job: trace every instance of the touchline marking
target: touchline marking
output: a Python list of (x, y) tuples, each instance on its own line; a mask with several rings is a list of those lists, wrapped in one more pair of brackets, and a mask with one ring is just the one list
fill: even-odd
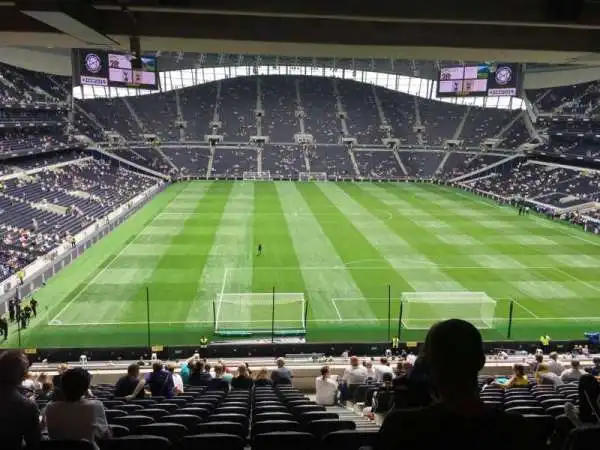
[(338, 321), (343, 321), (341, 314), (337, 305), (336, 304), (336, 300), (332, 298), (331, 301), (333, 305), (335, 310), (338, 317)]
[[(131, 322), (87, 322), (65, 323), (51, 323), (50, 326), (61, 327), (67, 327), (106, 326), (148, 325), (147, 321), (135, 321)], [(581, 321), (600, 322), (600, 316), (588, 317), (580, 316), (582, 317), (541, 317), (519, 318), (513, 318), (512, 321), (524, 322), (551, 321)], [(385, 318), (378, 318), (326, 319), (308, 319), (306, 323), (376, 323), (380, 322), (385, 323), (389, 322), (387, 317)], [(148, 322), (152, 325), (195, 325), (202, 324), (206, 325), (213, 324), (213, 320), (202, 320), (200, 321), (154, 321)], [(264, 323), (271, 323), (270, 319), (254, 320), (250, 321), (244, 320), (228, 320), (227, 323), (243, 323), (247, 324)], [(298, 323), (298, 319), (281, 319), (276, 322), (285, 323)], [(440, 321), (439, 317), (435, 318), (421, 318), (412, 320), (427, 321)], [(494, 318), (494, 321), (503, 322), (507, 322), (509, 319), (498, 318)]]
[(220, 311), (222, 306), (222, 302), (229, 272), (229, 268), (225, 268), (222, 281), (221, 290), (218, 298), (217, 301), (216, 313), (215, 313), (217, 324), (220, 316)]
[[(121, 256), (128, 248), (134, 244), (138, 237), (146, 231), (158, 218), (158, 213), (152, 221), (151, 221), (141, 230), (135, 236), (130, 242), (117, 253), (114, 257), (110, 259), (108, 264), (85, 285), (54, 317), (50, 322), (51, 323), (57, 320), (89, 287), (93, 283), (103, 274), (105, 270), (109, 268), (115, 260)], [(168, 208), (173, 201), (186, 189), (184, 188), (180, 193), (175, 196), (163, 209)]]

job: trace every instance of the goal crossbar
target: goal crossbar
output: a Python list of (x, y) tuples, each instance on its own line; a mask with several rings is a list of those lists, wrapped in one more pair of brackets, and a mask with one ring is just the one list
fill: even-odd
[(271, 176), (270, 171), (255, 172), (247, 171), (248, 172), (243, 172), (243, 180), (246, 181), (269, 181), (271, 180)]
[(301, 335), (306, 333), (306, 302), (304, 293), (224, 293), (219, 295), (214, 303), (214, 331), (216, 335), (235, 336), (246, 336), (256, 334)]
[(469, 291), (461, 292), (454, 291), (444, 292), (437, 291), (435, 292), (406, 292), (402, 294), (401, 299), (403, 311), (402, 316), (402, 324), (409, 329), (427, 329), (437, 322), (452, 318), (467, 320), (478, 328), (484, 329), (493, 327), (496, 307), (496, 301), (484, 292), (473, 292)]

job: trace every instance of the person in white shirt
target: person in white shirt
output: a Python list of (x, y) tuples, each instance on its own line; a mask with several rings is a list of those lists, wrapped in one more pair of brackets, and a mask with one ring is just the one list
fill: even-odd
[(29, 372), (26, 376), (26, 377), (21, 384), (22, 388), (23, 388), (33, 393), (41, 389), (41, 384), (36, 380), (35, 375)]
[(374, 381), (378, 380), (377, 379), (377, 373), (373, 367), (372, 361), (371, 360), (367, 360), (364, 365), (366, 369), (367, 375), (367, 380)]
[(328, 365), (321, 368), (321, 376), (317, 377), (315, 381), (316, 385), (316, 398), (315, 400), (318, 405), (327, 406), (331, 406), (337, 404), (338, 385), (336, 381), (331, 378)]
[(387, 358), (383, 356), (380, 360), (380, 365), (375, 366), (375, 371), (377, 375), (376, 381), (380, 383), (383, 382), (383, 376), (385, 373), (389, 373), (393, 375), (393, 370), (390, 366)]
[(343, 380), (348, 386), (364, 384), (366, 380), (367, 374), (367, 369), (360, 364), (358, 357), (352, 356), (350, 359), (350, 367), (345, 369), (343, 376)]
[(75, 368), (66, 371), (61, 378), (61, 392), (64, 400), (50, 402), (44, 410), (43, 423), (51, 439), (62, 440), (86, 440), (93, 443), (97, 450), (96, 438), (109, 438), (111, 434), (102, 403), (98, 400), (82, 398), (89, 390), (91, 377), (87, 371), (79, 368)]
[(561, 373), (560, 377), (563, 383), (567, 383), (579, 381), (580, 377), (585, 374), (580, 368), (580, 362), (577, 360), (572, 360), (570, 368), (566, 369)]
[(548, 369), (549, 371), (559, 376), (561, 375), (564, 370), (564, 368), (562, 364), (561, 364), (557, 361), (558, 357), (558, 353), (556, 352), (552, 352), (549, 354)]
[(180, 374), (175, 372), (176, 364), (171, 362), (166, 365), (166, 369), (171, 373), (174, 385), (174, 392), (176, 395), (183, 394), (184, 392), (184, 386), (182, 378)]

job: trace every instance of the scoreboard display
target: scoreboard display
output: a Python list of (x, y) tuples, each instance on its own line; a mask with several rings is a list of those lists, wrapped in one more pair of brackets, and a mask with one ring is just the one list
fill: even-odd
[(110, 51), (77, 49), (72, 53), (74, 85), (85, 85), (115, 87), (123, 87), (155, 90), (159, 90), (157, 59), (153, 56), (141, 56), (138, 61), (134, 61), (134, 57), (129, 54)]
[(470, 97), (481, 96), (516, 96), (520, 94), (521, 90), (521, 67), (519, 64), (497, 63), (492, 64), (483, 64), (463, 66), (444, 67), (440, 69), (438, 79), (437, 98), (449, 97), (470, 96)]

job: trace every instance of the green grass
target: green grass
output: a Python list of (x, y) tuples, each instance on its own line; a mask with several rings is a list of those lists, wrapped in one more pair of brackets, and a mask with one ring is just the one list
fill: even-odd
[[(584, 331), (600, 330), (600, 239), (572, 227), (534, 216), (519, 217), (514, 210), (450, 188), (424, 184), (248, 182), (192, 182), (174, 184), (36, 292), (41, 314), (21, 336), (22, 347), (147, 346), (147, 295), (150, 307), (151, 341), (152, 345), (192, 345), (213, 332), (213, 303), (217, 306), (220, 323), (239, 328), (269, 328), (271, 311), (264, 299), (262, 306), (222, 301), (221, 293), (303, 293), (308, 304), (307, 333), (308, 341), (376, 341), (388, 339), (388, 288), (392, 298), (390, 327), (396, 335), (401, 293), (417, 291), (435, 292), (464, 291), (484, 292), (497, 302), (493, 327), (481, 331), (487, 340), (507, 339), (509, 302), (514, 301), (512, 339), (534, 339), (546, 332), (554, 339), (582, 338)], [(440, 316), (465, 314), (466, 308), (450, 310), (442, 304), (404, 311), (405, 324), (426, 324)], [(286, 304), (276, 307), (277, 327), (295, 326), (303, 319), (300, 304)], [(402, 340), (420, 340), (426, 333), (423, 329), (403, 328)], [(18, 345), (14, 328), (6, 345)], [(264, 255), (256, 255), (257, 242), (264, 244)]]

